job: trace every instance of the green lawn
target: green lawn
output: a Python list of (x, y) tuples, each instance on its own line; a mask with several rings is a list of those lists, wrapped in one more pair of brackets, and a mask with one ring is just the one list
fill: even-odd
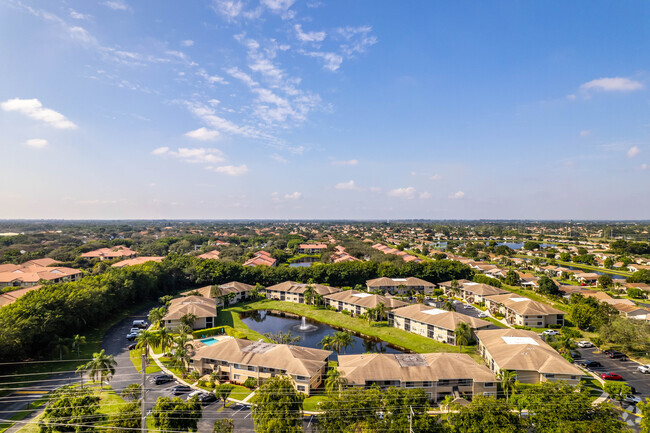
[(318, 396), (313, 396), (306, 398), (303, 402), (303, 410), (306, 411), (310, 411), (314, 412), (319, 411), (319, 409), (318, 404), (323, 401), (327, 400), (328, 396), (316, 395)]
[[(221, 311), (221, 315), (234, 319), (229, 323), (222, 323), (247, 333), (259, 334), (249, 329), (239, 318), (239, 314), (248, 311), (266, 309), (283, 311), (311, 318), (324, 323), (356, 332), (370, 337), (374, 337), (393, 345), (418, 353), (439, 352), (458, 352), (459, 347), (438, 342), (431, 339), (404, 331), (387, 325), (379, 326), (375, 324), (369, 325), (366, 320), (351, 317), (332, 310), (320, 309), (311, 306), (283, 301), (263, 300), (243, 305), (238, 305)], [(478, 360), (480, 356), (476, 353), (475, 347), (463, 347), (462, 352), (469, 354)]]
[(248, 395), (252, 393), (253, 392), (249, 389), (242, 386), (237, 385), (233, 385), (233, 388), (229, 397), (233, 399), (240, 400), (240, 401), (247, 397)]
[[(134, 350), (130, 350), (130, 359), (132, 363), (138, 372), (140, 374), (142, 370), (141, 365), (142, 364), (141, 357), (141, 350), (136, 349)], [(162, 371), (161, 369), (149, 355), (148, 357), (148, 364), (146, 368), (146, 374)]]

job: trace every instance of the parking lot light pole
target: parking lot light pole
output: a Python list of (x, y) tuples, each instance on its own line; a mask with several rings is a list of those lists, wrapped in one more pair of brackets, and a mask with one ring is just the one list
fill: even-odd
[(141, 388), (142, 386), (141, 393), (141, 432), (146, 433), (146, 407), (145, 403), (146, 397), (146, 388), (145, 390), (146, 382), (146, 353), (142, 353), (142, 377), (141, 384), (142, 382)]

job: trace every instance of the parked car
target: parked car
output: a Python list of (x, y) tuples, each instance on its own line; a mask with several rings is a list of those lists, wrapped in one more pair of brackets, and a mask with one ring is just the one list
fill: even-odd
[(641, 398), (638, 397), (633, 395), (627, 395), (629, 396), (625, 396), (622, 401), (629, 404), (634, 405), (641, 402)]
[(174, 377), (172, 375), (162, 374), (164, 375), (160, 375), (154, 376), (154, 383), (157, 385), (167, 383), (173, 381), (174, 381)]
[(622, 376), (619, 375), (615, 373), (610, 372), (608, 373), (603, 373), (600, 375), (602, 379), (607, 380), (621, 381), (623, 380)]
[(571, 350), (570, 352), (570, 356), (575, 360), (576, 359), (580, 359), (582, 357), (580, 352), (575, 350)]
[(129, 344), (131, 345), (127, 346), (128, 350), (134, 350), (136, 348), (137, 344), (136, 343), (132, 343), (134, 344)]
[(144, 331), (143, 330), (143, 329), (135, 327), (130, 329), (130, 333), (134, 333), (139, 334)]
[(642, 365), (637, 367), (637, 370), (642, 373), (646, 374), (650, 374), (650, 364), (645, 364), (647, 365)]
[(624, 353), (617, 351), (609, 351), (611, 352), (607, 353), (608, 356), (613, 359), (625, 360), (627, 359), (627, 355), (624, 354)]
[(186, 393), (191, 392), (191, 387), (184, 385), (180, 385), (173, 387), (171, 390), (171, 394), (174, 395), (180, 395)]
[(469, 309), (474, 308), (473, 306), (469, 304), (465, 304), (463, 308), (465, 309)]
[(594, 346), (595, 345), (589, 341), (584, 340), (577, 343), (577, 346), (581, 348), (590, 348)]
[(543, 330), (542, 335), (549, 336), (555, 336), (560, 334), (557, 330), (549, 329), (548, 329), (544, 331)]
[(139, 334), (131, 332), (126, 335), (126, 339), (129, 341), (133, 341), (138, 335)]
[(208, 404), (213, 402), (217, 400), (216, 395), (210, 392), (204, 392), (198, 395), (199, 401), (203, 404)]
[(486, 318), (490, 316), (487, 313), (483, 312), (479, 314), (478, 317), (481, 318)]
[(193, 397), (197, 397), (205, 391), (201, 391), (199, 390), (197, 391), (193, 391), (188, 394), (187, 399), (188, 400), (192, 399)]
[(148, 326), (148, 324), (146, 320), (134, 320), (132, 324), (133, 327), (136, 328), (147, 328)]
[(583, 361), (579, 361), (578, 364), (590, 369), (595, 368), (602, 367), (602, 365), (600, 362), (592, 360), (581, 360)]

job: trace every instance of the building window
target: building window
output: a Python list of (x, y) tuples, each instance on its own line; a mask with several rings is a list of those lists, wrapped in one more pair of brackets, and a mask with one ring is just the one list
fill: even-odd
[(306, 388), (304, 385), (297, 385), (297, 390), (300, 391), (305, 392)]
[(492, 382), (486, 382), (484, 385), (484, 387), (493, 387), (496, 385)]

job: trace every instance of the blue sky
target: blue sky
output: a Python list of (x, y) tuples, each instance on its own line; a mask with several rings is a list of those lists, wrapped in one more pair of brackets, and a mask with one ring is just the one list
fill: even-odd
[(407, 2), (290, 0), (138, 1), (56, 1), (0, 0), (0, 84), (1, 218), (329, 218), (374, 219), (415, 218), (650, 219), (650, 145), (649, 98), (650, 4), (646, 2), (515, 2)]

